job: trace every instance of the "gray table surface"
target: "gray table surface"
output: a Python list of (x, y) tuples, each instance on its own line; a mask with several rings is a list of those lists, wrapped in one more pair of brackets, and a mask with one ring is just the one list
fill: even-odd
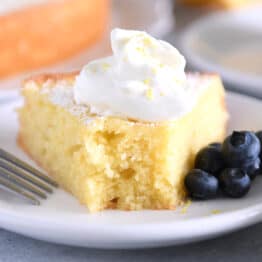
[(262, 223), (240, 231), (212, 240), (181, 246), (174, 246), (165, 248), (136, 250), (107, 250), (79, 248), (52, 244), (31, 239), (2, 230), (0, 230), (0, 262), (28, 262), (32, 261), (43, 262), (61, 261), (65, 262), (100, 261), (112, 261), (117, 262), (134, 261), (138, 262), (141, 261), (145, 262), (162, 261), (160, 262), (170, 261), (197, 262), (195, 261), (208, 262), (235, 262), (233, 261), (243, 262), (247, 261), (249, 262), (262, 261)]
[[(133, 250), (108, 250), (80, 248), (58, 245), (35, 240), (0, 229), (0, 262), (29, 262), (33, 261), (44, 262), (61, 261), (65, 262), (100, 261), (137, 261), (149, 262), (158, 261), (176, 261), (193, 262), (197, 261), (206, 262), (232, 262), (236, 261), (241, 262), (245, 262), (262, 261), (262, 223), (261, 223), (231, 234), (226, 235), (219, 238), (182, 246), (175, 246), (155, 249)], [(183, 10), (178, 10), (177, 28), (181, 29), (195, 18), (199, 16), (199, 13), (191, 12), (189, 16), (191, 21), (185, 17)]]

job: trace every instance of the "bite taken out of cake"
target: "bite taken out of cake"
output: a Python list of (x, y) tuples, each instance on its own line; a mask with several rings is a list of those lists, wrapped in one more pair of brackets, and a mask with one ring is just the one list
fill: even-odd
[(66, 190), (71, 193), (92, 212), (110, 208), (126, 210), (157, 209), (174, 209), (185, 200), (187, 193), (184, 186), (184, 176), (192, 168), (196, 154), (203, 147), (214, 141), (221, 141), (225, 138), (228, 115), (225, 104), (225, 92), (219, 76), (212, 74), (185, 74), (185, 58), (171, 45), (163, 41), (155, 39), (144, 32), (116, 29), (111, 32), (112, 56), (90, 62), (79, 72), (69, 74), (36, 76), (25, 81), (23, 87), (24, 105), (19, 111), (20, 126), (18, 140), (19, 145)]

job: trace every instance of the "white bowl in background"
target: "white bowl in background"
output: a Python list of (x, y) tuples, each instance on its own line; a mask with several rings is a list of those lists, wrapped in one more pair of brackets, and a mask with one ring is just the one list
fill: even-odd
[(207, 71), (218, 72), (222, 77), (227, 86), (239, 91), (257, 96), (262, 97), (262, 6), (234, 11), (228, 11), (218, 12), (200, 19), (196, 21), (190, 26), (182, 32), (179, 40), (179, 44), (182, 52), (187, 59), (189, 65), (194, 69), (201, 71)]

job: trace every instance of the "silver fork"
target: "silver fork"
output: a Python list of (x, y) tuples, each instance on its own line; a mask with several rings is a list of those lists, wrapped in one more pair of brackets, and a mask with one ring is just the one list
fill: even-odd
[(39, 198), (43, 199), (47, 199), (47, 194), (51, 194), (53, 191), (53, 187), (58, 187), (57, 183), (50, 178), (46, 175), (41, 172), (13, 155), (0, 148), (0, 185), (4, 188), (11, 192), (15, 193), (25, 199), (29, 200), (32, 204), (36, 205), (40, 205)]

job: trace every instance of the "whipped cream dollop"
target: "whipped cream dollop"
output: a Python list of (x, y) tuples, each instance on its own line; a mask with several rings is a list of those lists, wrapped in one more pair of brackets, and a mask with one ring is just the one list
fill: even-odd
[(166, 42), (154, 38), (144, 32), (130, 30), (114, 29), (111, 34), (111, 43), (113, 52), (112, 56), (107, 57), (93, 61), (86, 65), (77, 77), (74, 89), (74, 97), (77, 104), (84, 104), (90, 106), (91, 113), (104, 116), (115, 116), (143, 121), (156, 122), (176, 119), (188, 112), (191, 111), (196, 101), (198, 92), (195, 86), (188, 85), (185, 69), (186, 62), (184, 58), (175, 47)]
[(50, 0), (0, 0), (0, 15), (3, 14), (14, 11), (18, 9), (27, 7), (33, 5), (43, 3), (48, 1)]

